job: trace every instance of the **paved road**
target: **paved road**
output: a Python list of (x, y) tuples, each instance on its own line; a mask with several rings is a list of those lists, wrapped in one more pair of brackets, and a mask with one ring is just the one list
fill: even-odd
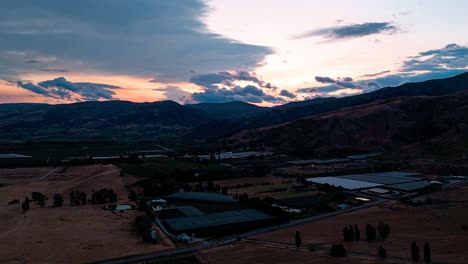
[(155, 258), (179, 254), (194, 252), (205, 249), (226, 245), (235, 242), (236, 240), (253, 236), (263, 233), (306, 223), (323, 219), (350, 212), (359, 210), (377, 205), (382, 203), (387, 200), (382, 199), (378, 199), (375, 201), (346, 209), (310, 217), (291, 221), (287, 223), (277, 225), (269, 226), (243, 233), (225, 237), (216, 240), (210, 241), (202, 245), (191, 246), (187, 247), (173, 249), (144, 254), (99, 261), (91, 263), (116, 264), (133, 263), (138, 262), (147, 261)]
[[(310, 248), (302, 247), (298, 248), (292, 244), (274, 241), (263, 240), (255, 239), (245, 239), (246, 241), (250, 241), (263, 246), (277, 248), (282, 249), (295, 250), (307, 252), (311, 252)], [(382, 259), (376, 255), (370, 254), (363, 252), (352, 252), (348, 251), (347, 254), (348, 257), (358, 258), (363, 260), (367, 260), (382, 261)], [(385, 263), (399, 263), (397, 264), (403, 263), (407, 264), (408, 263), (413, 264), (414, 262), (409, 259), (397, 257), (388, 257), (385, 259)], [(313, 247), (313, 252), (318, 252), (328, 254), (329, 252), (330, 245), (317, 245)]]

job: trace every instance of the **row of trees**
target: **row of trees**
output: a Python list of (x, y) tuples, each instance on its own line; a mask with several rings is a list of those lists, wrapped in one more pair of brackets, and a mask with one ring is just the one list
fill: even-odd
[(70, 205), (73, 206), (86, 205), (87, 203), (87, 197), (86, 193), (77, 191), (72, 191), (70, 194)]
[[(38, 192), (34, 192), (32, 195), (32, 200), (31, 200), (26, 196), (24, 201), (23, 201), (21, 205), (24, 212), (26, 212), (30, 209), (30, 205), (31, 201), (36, 202), (40, 207), (44, 207), (48, 198), (44, 195)], [(63, 204), (63, 198), (60, 194), (55, 194), (53, 198), (53, 206), (56, 207), (61, 207)]]
[(343, 235), (344, 241), (359, 241), (360, 239), (360, 230), (358, 226), (356, 225), (349, 225), (349, 227), (345, 227), (343, 230)]
[[(416, 262), (418, 262), (420, 258), (419, 248), (416, 243), (417, 242), (413, 242), (411, 245), (411, 252), (412, 260)], [(424, 261), (427, 263), (431, 263), (432, 259), (431, 258), (431, 252), (429, 244), (426, 242), (425, 241), (424, 248)]]
[[(93, 204), (116, 203), (118, 198), (116, 193), (111, 189), (103, 188), (98, 191), (93, 193), (92, 199), (88, 200), (86, 193), (77, 191), (72, 191), (70, 194), (70, 206), (86, 205), (88, 201)], [(33, 192), (30, 199), (26, 195), (25, 199), (21, 204), (23, 211), (25, 212), (29, 210), (31, 202), (36, 202), (40, 207), (44, 207), (48, 199), (46, 196), (39, 192)], [(53, 197), (53, 207), (61, 207), (64, 203), (64, 199), (62, 195), (56, 193)]]
[(118, 198), (117, 194), (111, 189), (105, 188), (103, 188), (98, 191), (94, 192), (91, 196), (91, 198), (89, 201), (90, 203), (95, 204), (100, 204), (113, 203), (117, 202)]
[[(376, 239), (377, 233), (378, 232), (380, 236), (383, 240), (387, 239), (390, 233), (390, 228), (389, 224), (383, 222), (379, 222), (377, 226), (377, 228), (370, 224), (366, 224), (366, 240), (368, 241), (372, 241)], [(348, 242), (349, 241), (359, 241), (361, 236), (360, 228), (356, 225), (350, 225), (343, 228), (343, 237), (344, 241)]]
[[(357, 225), (346, 227), (345, 226), (343, 234), (345, 238), (345, 241), (359, 240), (360, 233)], [(376, 230), (379, 230), (379, 233), (383, 233), (382, 238), (387, 238), (389, 233), (389, 228), (388, 224), (381, 222), (377, 229), (368, 224), (365, 229), (369, 228), (370, 232), (375, 236)], [(342, 244), (333, 244), (330, 249), (330, 255), (337, 257), (342, 257), (346, 256), (347, 252), (345, 248)], [(417, 245), (415, 241), (411, 245), (411, 256), (413, 261), (418, 262), (420, 259), (419, 247)], [(432, 262), (430, 246), (426, 241), (424, 247), (424, 260), (427, 264)], [(302, 244), (302, 238), (300, 232), (296, 230), (295, 235), (295, 245), (298, 249)], [(382, 246), (378, 246), (377, 251), (378, 255), (384, 260), (387, 256), (387, 250)], [(355, 237), (358, 233), (357, 238)]]

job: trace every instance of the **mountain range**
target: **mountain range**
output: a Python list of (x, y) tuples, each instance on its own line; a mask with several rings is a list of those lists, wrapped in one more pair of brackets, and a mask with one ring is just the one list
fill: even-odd
[(352, 152), (361, 151), (373, 151), (415, 146), (431, 140), (445, 143), (449, 135), (452, 140), (467, 140), (462, 136), (458, 137), (453, 135), (465, 131), (468, 124), (468, 72), (450, 78), (433, 80), (417, 83), (409, 83), (396, 87), (387, 87), (373, 92), (340, 98), (319, 98), (267, 108), (242, 102), (208, 103), (181, 105), (172, 101), (164, 101), (148, 103), (136, 103), (124, 101), (86, 102), (54, 105), (44, 104), (0, 104), (0, 138), (5, 141), (44, 140), (115, 139), (166, 139), (186, 141), (221, 140), (279, 149), (286, 152), (292, 152), (313, 154), (342, 152), (348, 149)]

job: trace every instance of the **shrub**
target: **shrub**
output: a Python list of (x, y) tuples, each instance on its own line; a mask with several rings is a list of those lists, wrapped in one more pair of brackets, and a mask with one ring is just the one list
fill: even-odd
[(413, 242), (411, 246), (411, 254), (413, 261), (417, 262), (417, 260), (418, 262), (420, 257), (419, 254), (419, 248), (416, 243), (417, 242)]
[(381, 245), (378, 249), (378, 254), (380, 258), (385, 259), (387, 256), (387, 250), (382, 246)]
[(376, 228), (369, 224), (367, 224), (366, 227), (366, 240), (369, 241), (375, 240), (376, 236)]
[(342, 244), (333, 244), (330, 249), (330, 255), (336, 257), (342, 257), (346, 256), (347, 252), (345, 248)]
[(390, 233), (390, 229), (389, 224), (385, 224), (384, 222), (379, 222), (377, 229), (378, 229), (379, 234), (383, 240), (387, 239)]

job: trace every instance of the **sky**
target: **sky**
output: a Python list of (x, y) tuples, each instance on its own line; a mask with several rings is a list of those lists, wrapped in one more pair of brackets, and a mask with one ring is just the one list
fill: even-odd
[(94, 100), (124, 100), (142, 102), (173, 100), (182, 104), (191, 103), (241, 101), (267, 106), (322, 97), (339, 97), (373, 91), (383, 87), (452, 76), (468, 71), (468, 34), (466, 34), (468, 1), (460, 0), (386, 0), (326, 1), (304, 0), (177, 0), (165, 1), (143, 0), (87, 0), (73, 1), (51, 0), (2, 0), (0, 4), (0, 88), (0, 103), (28, 102), (49, 103), (69, 103)]

